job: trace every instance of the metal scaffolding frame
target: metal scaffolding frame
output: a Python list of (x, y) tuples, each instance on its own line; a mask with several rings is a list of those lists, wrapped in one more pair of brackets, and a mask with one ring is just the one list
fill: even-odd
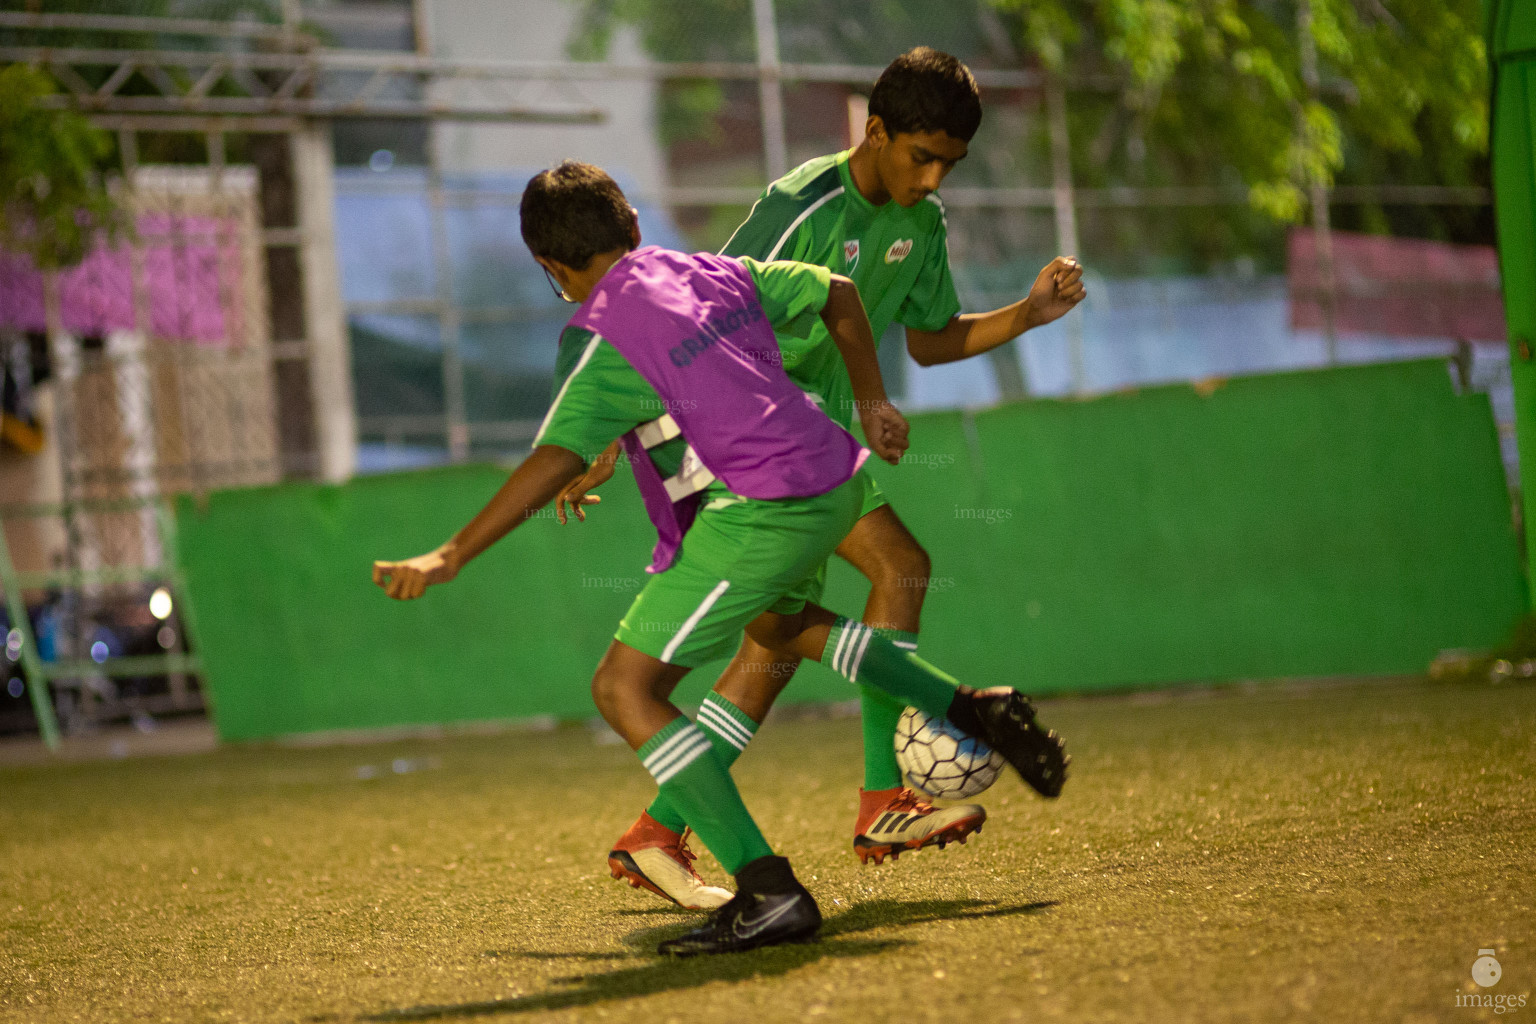
[[(90, 15), (0, 14), (0, 27), (33, 30), (74, 29), (194, 36), (217, 41), (222, 49), (114, 49), (0, 47), (0, 58), (47, 66), (68, 90), (51, 102), (88, 112), (98, 124), (120, 131), (195, 131), (212, 137), (228, 131), (278, 131), (298, 138), (310, 129), (309, 148), (324, 148), (312, 130), (337, 117), (420, 119), (429, 125), (427, 188), (437, 293), (432, 300), (397, 303), (388, 310), (347, 303), (345, 313), (382, 312), (432, 315), (440, 327), (445, 396), (441, 433), (452, 461), (466, 459), (471, 438), (531, 437), (530, 424), (468, 422), (464, 410), (460, 328), (472, 319), (508, 322), (495, 311), (462, 311), (453, 298), (444, 210), (462, 202), (516, 202), (517, 196), (446, 188), (437, 125), (446, 121), (560, 124), (597, 124), (603, 111), (578, 101), (542, 108), (519, 94), (540, 84), (709, 79), (757, 83), (765, 182), (788, 169), (782, 89), (785, 83), (824, 83), (866, 88), (883, 68), (863, 65), (786, 63), (780, 60), (773, 0), (752, 0), (755, 62), (598, 62), (441, 59), (432, 55), (426, 0), (414, 0), (415, 52), (328, 49), (303, 32), (298, 2), (286, 0), (283, 25)], [(1109, 76), (1079, 77), (1067, 82), (1031, 69), (980, 69), (974, 75), (984, 88), (1028, 91), (1041, 95), (1049, 129), (1051, 185), (1039, 187), (952, 187), (945, 190), (945, 204), (955, 209), (1040, 209), (1055, 216), (1057, 251), (1077, 253), (1076, 212), (1083, 209), (1245, 205), (1246, 189), (1203, 186), (1083, 189), (1073, 183), (1066, 113), (1069, 90), (1112, 91), (1120, 84)], [(1487, 204), (1491, 196), (1482, 188), (1361, 186), (1312, 191), (1319, 229), (1327, 238), (1327, 205), (1357, 202)], [(670, 207), (724, 204), (751, 205), (759, 187), (666, 187), (642, 198)], [(303, 246), (312, 234), (301, 225), (268, 233), (269, 246)], [(1070, 332), (1075, 388), (1083, 389), (1080, 325)], [(157, 96), (124, 96), (120, 89), (136, 76), (154, 86)], [(391, 417), (399, 431), (419, 435), (424, 417)], [(303, 344), (295, 340), (278, 346), (283, 358), (302, 358)], [(326, 479), (345, 477), (342, 465), (322, 459)], [(1004, 396), (1015, 397), (1020, 383), (1000, 374)], [(214, 95), (222, 83), (243, 95)]]

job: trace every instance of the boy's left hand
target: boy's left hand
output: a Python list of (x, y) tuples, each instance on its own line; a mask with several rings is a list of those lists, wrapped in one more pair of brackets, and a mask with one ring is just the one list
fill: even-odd
[(888, 402), (879, 402), (860, 409), (860, 418), (867, 445), (876, 456), (891, 464), (897, 464), (909, 446), (909, 425), (900, 411)]
[(1040, 272), (1028, 295), (1030, 318), (1034, 327), (1052, 322), (1071, 310), (1086, 297), (1086, 289), (1082, 279), (1083, 267), (1077, 259), (1070, 257), (1057, 257)]
[(375, 561), (373, 567), (373, 582), (382, 588), (391, 599), (410, 600), (420, 597), (428, 586), (451, 581), (457, 575), (457, 568), (441, 548), (425, 554), (401, 561)]

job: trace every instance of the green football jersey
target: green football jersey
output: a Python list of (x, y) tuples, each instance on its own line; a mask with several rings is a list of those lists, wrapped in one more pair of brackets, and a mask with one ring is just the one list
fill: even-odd
[[(555, 394), (532, 446), (555, 445), (574, 452), (589, 463), (615, 439), (640, 425), (668, 412), (661, 397), (612, 344), (589, 330), (567, 326), (561, 334), (556, 365)], [(649, 451), (662, 475), (675, 473), (683, 458), (684, 441), (679, 437)]]
[[(851, 150), (810, 160), (770, 185), (723, 249), (721, 254), (763, 260), (794, 260), (818, 265), (851, 278), (857, 284), (877, 342), (893, 322), (924, 331), (941, 330), (961, 310), (948, 263), (947, 230), (943, 205), (936, 193), (909, 209), (891, 201), (877, 207), (864, 198), (855, 185), (848, 166)], [(795, 382), (821, 401), (832, 420), (846, 427), (853, 421), (854, 401), (845, 364), (818, 317), (779, 332), (786, 370)]]

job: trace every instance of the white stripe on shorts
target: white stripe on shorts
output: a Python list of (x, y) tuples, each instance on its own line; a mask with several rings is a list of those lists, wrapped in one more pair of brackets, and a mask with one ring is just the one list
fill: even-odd
[(669, 642), (664, 649), (660, 659), (663, 663), (669, 663), (677, 650), (701, 620), (730, 586), (730, 581), (722, 580), (699, 605), (683, 624), (679, 631)]

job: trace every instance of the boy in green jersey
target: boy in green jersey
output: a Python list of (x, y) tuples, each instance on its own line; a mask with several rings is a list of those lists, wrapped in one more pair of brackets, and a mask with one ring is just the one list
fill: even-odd
[[(537, 260), (579, 307), (561, 338), (558, 389), (531, 453), (480, 513), (443, 545), (413, 559), (375, 562), (372, 579), (396, 600), (419, 599), (429, 586), (451, 582), (464, 565), (547, 503), (614, 437), (623, 437), (659, 538), (652, 575), (626, 615), (592, 680), (593, 698), (604, 718), (633, 748), (665, 797), (735, 878), (738, 891), (702, 927), (662, 943), (659, 952), (676, 955), (728, 952), (812, 937), (822, 921), (815, 901), (753, 822), (711, 737), (679, 712), (669, 695), (690, 668), (733, 649), (743, 631), (777, 655), (820, 660), (844, 678), (948, 720), (1002, 754), (1024, 779), (1047, 797), (1059, 794), (1068, 764), (1059, 738), (1039, 727), (1027, 698), (1007, 686), (980, 691), (965, 687), (860, 623), (840, 617), (806, 599), (818, 570), (858, 517), (862, 501), (856, 472), (870, 452), (831, 420), (766, 356), (779, 350), (775, 332), (808, 315), (826, 323), (849, 368), (869, 449), (894, 463), (906, 448), (906, 423), (885, 397), (868, 323), (853, 283), (812, 265), (681, 254), (639, 245), (638, 222), (616, 184), (598, 168), (569, 161), (530, 180), (522, 199), (523, 236)], [(657, 407), (675, 409), (679, 436), (646, 438)], [(662, 451), (680, 440), (686, 446), (676, 463)], [(691, 459), (709, 471), (701, 476), (686, 468)]]
[[(923, 366), (978, 356), (1068, 312), (1085, 297), (1077, 260), (1059, 257), (1042, 270), (1023, 300), (989, 312), (962, 315), (949, 267), (944, 207), (936, 192), (945, 175), (965, 156), (982, 117), (978, 89), (969, 69), (950, 56), (922, 46), (899, 57), (884, 70), (871, 93), (865, 139), (855, 149), (811, 160), (770, 185), (721, 252), (766, 261), (789, 259), (823, 266), (856, 282), (877, 340), (892, 322), (904, 324), (909, 355)], [(986, 812), (975, 804), (937, 809), (904, 786), (894, 755), (894, 731), (904, 707), (867, 689), (861, 693), (865, 770), (853, 846), (861, 861), (955, 840), (980, 827)], [(883, 630), (899, 645), (914, 651), (930, 567), (929, 558), (865, 473), (862, 515), (836, 551), (872, 582), (863, 620)], [(798, 666), (798, 659), (774, 655), (748, 636), (709, 697), (723, 709), (717, 743), (732, 758), (740, 752)], [(833, 421), (849, 427), (856, 409), (847, 369), (824, 327), (812, 321), (803, 330), (779, 333), (784, 367), (790, 378), (816, 398)], [(686, 866), (681, 816), (659, 799), (616, 844), (609, 863), (617, 875), (624, 857), (661, 849)], [(597, 500), (587, 492), (610, 477), (617, 450), (610, 450), (556, 501), (561, 523), (568, 503), (582, 519), (581, 505)]]

